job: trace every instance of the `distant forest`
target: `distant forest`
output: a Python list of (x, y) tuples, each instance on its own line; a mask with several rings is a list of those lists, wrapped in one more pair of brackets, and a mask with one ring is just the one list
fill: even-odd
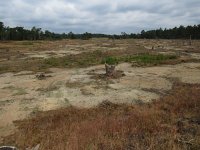
[(25, 27), (16, 27), (12, 28), (8, 26), (4, 26), (4, 22), (0, 22), (0, 39), (1, 41), (6, 40), (49, 40), (70, 39), (80, 39), (87, 40), (91, 38), (99, 38), (103, 37), (105, 38), (122, 39), (126, 39), (130, 38), (137, 39), (183, 39), (189, 39), (190, 37), (193, 39), (200, 39), (200, 23), (199, 25), (189, 26), (185, 27), (181, 25), (180, 27), (175, 27), (171, 29), (163, 29), (161, 28), (156, 30), (152, 30), (146, 31), (142, 30), (141, 33), (135, 34), (134, 33), (128, 34), (124, 32), (123, 32), (119, 35), (113, 34), (115, 35), (101, 34), (96, 34), (85, 32), (87, 33), (79, 34), (75, 34), (72, 32), (59, 34), (57, 33), (51, 32), (47, 30), (44, 31), (40, 28), (33, 27), (33, 28), (29, 30), (24, 28)]

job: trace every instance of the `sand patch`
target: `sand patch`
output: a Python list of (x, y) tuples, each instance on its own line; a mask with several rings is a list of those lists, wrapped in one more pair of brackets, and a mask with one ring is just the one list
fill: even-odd
[(9, 132), (13, 126), (12, 122), (16, 120), (25, 118), (30, 115), (38, 111), (43, 111), (55, 109), (62, 107), (67, 107), (71, 105), (78, 107), (93, 107), (106, 100), (116, 103), (139, 103), (137, 102), (145, 103), (158, 98), (169, 91), (172, 87), (173, 82), (172, 82), (171, 78), (175, 78), (185, 83), (200, 83), (200, 63), (186, 63), (175, 65), (171, 65), (151, 67), (132, 67), (131, 64), (123, 63), (117, 66), (117, 69), (123, 71), (125, 75), (118, 79), (113, 79), (105, 80), (92, 78), (92, 74), (100, 74), (105, 73), (104, 65), (94, 66), (86, 68), (76, 69), (64, 69), (52, 68), (50, 75), (52, 76), (43, 80), (38, 80), (32, 72), (9, 73), (1, 74), (0, 77), (0, 104), (0, 127), (1, 135)]

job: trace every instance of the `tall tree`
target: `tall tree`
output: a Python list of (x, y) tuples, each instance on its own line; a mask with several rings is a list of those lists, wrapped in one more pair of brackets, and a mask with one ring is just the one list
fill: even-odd
[(0, 40), (4, 40), (3, 39), (4, 25), (3, 22), (0, 22)]

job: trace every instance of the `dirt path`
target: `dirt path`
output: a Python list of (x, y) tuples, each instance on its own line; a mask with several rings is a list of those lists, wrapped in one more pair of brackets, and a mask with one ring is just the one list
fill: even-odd
[(92, 107), (97, 105), (103, 101), (108, 100), (115, 103), (139, 103), (148, 102), (154, 99), (157, 99), (171, 89), (173, 84), (172, 79), (175, 79), (185, 83), (200, 83), (200, 63), (186, 63), (170, 66), (164, 66), (140, 68), (135, 68), (131, 66), (131, 64), (124, 63), (117, 66), (117, 70), (124, 70), (125, 76), (119, 79), (105, 80), (92, 78), (93, 74), (99, 74), (104, 73), (104, 66), (102, 65), (81, 69), (50, 69), (54, 73), (48, 74), (52, 76), (43, 80), (39, 80), (30, 72), (24, 71), (16, 74), (10, 73), (1, 74), (0, 77), (0, 136), (10, 134), (14, 128), (12, 122), (16, 120), (25, 118), (38, 111), (43, 111), (55, 109), (71, 105), (79, 107)]

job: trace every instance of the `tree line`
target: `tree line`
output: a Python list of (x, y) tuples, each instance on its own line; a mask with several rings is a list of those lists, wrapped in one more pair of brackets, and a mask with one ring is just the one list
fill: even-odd
[(123, 31), (120, 35), (114, 34), (115, 35), (101, 34), (96, 34), (85, 32), (87, 33), (80, 34), (76, 34), (72, 32), (66, 33), (62, 33), (62, 34), (51, 32), (48, 30), (43, 31), (41, 28), (33, 27), (31, 28), (33, 29), (26, 29), (23, 27), (14, 27), (12, 28), (8, 26), (4, 26), (4, 22), (0, 22), (0, 40), (50, 40), (71, 39), (80, 39), (87, 40), (91, 38), (101, 38), (122, 39), (132, 38), (137, 39), (145, 39), (143, 38), (150, 39), (187, 39), (191, 37), (193, 39), (200, 39), (200, 24), (198, 25), (184, 27), (184, 26), (177, 27), (170, 29), (164, 29), (164, 30), (161, 28), (156, 30), (152, 30), (146, 31), (142, 30), (141, 33), (136, 34), (132, 33), (128, 34), (124, 32)]

